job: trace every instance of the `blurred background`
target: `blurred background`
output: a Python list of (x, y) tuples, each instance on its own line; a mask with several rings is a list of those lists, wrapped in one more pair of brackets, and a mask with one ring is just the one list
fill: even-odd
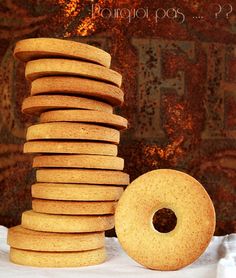
[(49, 37), (66, 38), (91, 44), (110, 52), (112, 56), (112, 68), (123, 75), (123, 89), (125, 93), (125, 104), (116, 111), (129, 119), (129, 129), (122, 133), (119, 155), (125, 158), (125, 171), (130, 174), (131, 180), (150, 170), (161, 168), (174, 168), (190, 174), (202, 183), (213, 200), (217, 217), (216, 236), (236, 232), (236, 15), (236, 1), (195, 1), (191, 0), (167, 1), (130, 1), (32, 0), (0, 0), (0, 89), (1, 93), (0, 104), (0, 224), (9, 227), (20, 223), (21, 213), (31, 207), (30, 185), (34, 182), (34, 173), (31, 167), (32, 157), (22, 154), (26, 128), (36, 120), (21, 113), (21, 102), (29, 93), (28, 85), (24, 78), (24, 66), (13, 59), (12, 52), (16, 41), (24, 38), (37, 37)]

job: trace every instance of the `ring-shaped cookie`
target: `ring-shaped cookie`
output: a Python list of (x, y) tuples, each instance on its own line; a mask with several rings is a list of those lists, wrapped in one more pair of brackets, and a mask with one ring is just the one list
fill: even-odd
[[(207, 193), (200, 183), (192, 177), (184, 173), (173, 170), (162, 169), (149, 172), (141, 176), (131, 183), (124, 192), (119, 201), (115, 216), (115, 225), (118, 238), (122, 246), (129, 256), (139, 263), (151, 269), (166, 270), (177, 270), (193, 262), (201, 255), (208, 245), (214, 232), (215, 224), (215, 213), (213, 205)], [(158, 232), (154, 227), (152, 220), (155, 212), (163, 208), (167, 208), (172, 210), (175, 214), (177, 218), (177, 223), (174, 229), (167, 233)]]

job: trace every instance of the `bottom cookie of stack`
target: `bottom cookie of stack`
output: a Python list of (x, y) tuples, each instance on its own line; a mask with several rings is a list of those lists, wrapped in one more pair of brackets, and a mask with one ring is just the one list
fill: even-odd
[(39, 267), (74, 267), (89, 266), (103, 263), (106, 259), (106, 255), (105, 248), (96, 249), (94, 250), (75, 252), (41, 252), (25, 250), (10, 248), (10, 260), (15, 263), (23, 265)]

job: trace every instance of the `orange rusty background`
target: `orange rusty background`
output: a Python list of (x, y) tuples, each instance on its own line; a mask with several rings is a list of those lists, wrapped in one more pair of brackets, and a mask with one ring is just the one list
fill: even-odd
[[(21, 154), (26, 128), (34, 119), (21, 113), (20, 109), (23, 98), (28, 95), (28, 86), (25, 81), (23, 65), (13, 60), (12, 51), (17, 40), (30, 37), (62, 37), (89, 43), (101, 47), (113, 55), (112, 68), (123, 74), (123, 88), (125, 92), (125, 103), (118, 112), (129, 119), (130, 127), (122, 136), (119, 155), (125, 158), (125, 171), (131, 175), (131, 180), (150, 170), (160, 168), (172, 168), (184, 171), (194, 176), (203, 184), (213, 200), (217, 215), (216, 236), (236, 231), (236, 65), (236, 1), (192, 1), (188, 0), (172, 1), (108, 1), (52, 0), (7, 0), (0, 2), (0, 84), (1, 92), (0, 117), (0, 224), (10, 227), (19, 223), (22, 212), (31, 207), (30, 186), (34, 180), (34, 174), (31, 165), (32, 161), (30, 156)], [(169, 9), (168, 17), (155, 20), (156, 9), (160, 18)], [(135, 17), (128, 19), (126, 13), (138, 11)], [(144, 16), (142, 8), (148, 10), (148, 16)], [(118, 8), (126, 12), (115, 14)], [(92, 9), (91, 3), (96, 4), (96, 8)], [(174, 14), (178, 9), (177, 17), (173, 18)]]

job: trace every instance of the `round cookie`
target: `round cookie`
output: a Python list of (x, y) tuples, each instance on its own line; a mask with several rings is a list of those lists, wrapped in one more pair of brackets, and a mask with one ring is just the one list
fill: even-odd
[(106, 253), (105, 248), (101, 248), (93, 250), (74, 252), (44, 252), (25, 250), (10, 248), (10, 261), (17, 264), (38, 267), (78, 267), (94, 265), (103, 263), (106, 259)]
[(49, 58), (53, 57), (58, 58), (58, 57), (71, 58), (81, 60), (86, 60), (92, 62), (97, 63), (109, 68), (111, 62), (111, 58), (110, 54), (99, 48), (86, 44), (74, 41), (67, 40), (63, 39), (49, 38), (29, 38), (17, 42), (14, 51), (14, 56), (18, 59), (24, 62), (41, 58)]
[[(215, 213), (213, 205), (207, 193), (200, 183), (192, 177), (184, 173), (173, 170), (162, 169), (149, 172), (139, 177), (128, 186), (119, 201), (115, 216), (115, 222), (116, 232), (120, 243), (129, 256), (139, 263), (151, 269), (164, 270), (177, 270), (195, 261), (204, 251), (208, 245), (213, 235), (215, 226)], [(160, 232), (154, 228), (153, 219), (156, 212), (166, 207), (175, 213), (178, 222), (172, 231), (165, 233)]]
[(104, 215), (100, 216), (94, 215), (57, 215), (41, 213), (36, 212), (31, 210), (32, 211), (27, 211), (23, 212), (22, 217), (22, 227), (28, 229), (32, 230), (49, 232), (68, 233), (79, 233), (96, 232), (108, 230), (112, 229), (114, 226), (114, 215)]
[(11, 247), (19, 249), (49, 252), (51, 251), (58, 252), (65, 252), (78, 251), (91, 250), (100, 248), (104, 246), (104, 232), (88, 233), (74, 233), (69, 234), (63, 233), (52, 233), (35, 231), (24, 228), (20, 226), (16, 226), (8, 229), (8, 235), (7, 242)]
[(117, 156), (118, 150), (118, 149), (117, 145), (108, 143), (92, 142), (82, 142), (58, 141), (52, 141), (54, 140), (47, 141), (37, 140), (39, 141), (34, 141), (26, 142), (24, 145), (24, 150), (23, 148), (24, 153), (47, 153), (58, 154), (56, 153), (63, 154), (85, 154), (98, 155)]
[(68, 215), (102, 215), (113, 214), (115, 213), (115, 209), (117, 205), (117, 202), (111, 201), (92, 202), (92, 201), (87, 202), (83, 201), (82, 202), (74, 201), (65, 201), (51, 200), (33, 199), (32, 202), (32, 207), (33, 211), (43, 213), (53, 214)]
[(54, 139), (83, 140), (105, 141), (108, 142), (118, 144), (120, 139), (120, 134), (117, 130), (110, 128), (97, 125), (88, 124), (80, 123), (58, 122), (54, 122), (52, 123), (48, 123), (38, 124), (31, 126), (27, 130), (26, 139), (27, 141), (43, 139)]
[(90, 79), (76, 77), (66, 76), (50, 76), (48, 77), (44, 77), (33, 80), (31, 84), (31, 95), (48, 94), (52, 93), (73, 94), (89, 97), (94, 97), (108, 102), (113, 105), (121, 105), (124, 100), (124, 94), (122, 90), (116, 86), (103, 82)]
[(28, 114), (39, 114), (48, 110), (57, 109), (73, 109), (98, 110), (102, 111), (112, 114), (113, 110), (112, 106), (104, 102), (99, 101), (82, 97), (75, 96), (59, 95), (39, 95), (37, 96), (32, 96), (24, 99), (23, 103), (22, 104), (22, 112)]
[(26, 79), (32, 81), (38, 78), (48, 76), (66, 75), (67, 76), (77, 76), (99, 80), (106, 82), (111, 83), (119, 87), (121, 86), (122, 80), (122, 76), (117, 72), (102, 66), (91, 63), (73, 60), (65, 59), (38, 59), (31, 61), (27, 62), (25, 70), (25, 75)]
[(129, 184), (129, 175), (125, 173), (120, 171), (104, 170), (70, 169), (62, 169), (59, 168), (55, 169), (40, 169), (36, 171), (36, 178), (37, 182), (45, 182), (60, 183), (64, 183), (97, 184), (121, 185), (125, 185)]
[(37, 183), (32, 185), (31, 189), (32, 197), (35, 198), (54, 200), (80, 201), (112, 201), (118, 200), (123, 192), (123, 187), (113, 186), (92, 185), (82, 184), (64, 184), (56, 183), (58, 184), (52, 183)]
[(113, 114), (100, 111), (84, 110), (75, 109), (71, 109), (69, 110), (56, 110), (45, 112), (40, 115), (40, 121), (41, 123), (52, 122), (58, 122), (62, 121), (67, 122), (78, 122), (99, 124), (109, 126), (115, 128), (119, 130), (126, 129), (127, 127), (127, 123), (128, 123), (126, 119), (118, 115)]
[(38, 168), (84, 168), (99, 169), (122, 170), (124, 169), (124, 159), (119, 157), (111, 156), (89, 155), (42, 155), (34, 157), (33, 162), (33, 167)]

